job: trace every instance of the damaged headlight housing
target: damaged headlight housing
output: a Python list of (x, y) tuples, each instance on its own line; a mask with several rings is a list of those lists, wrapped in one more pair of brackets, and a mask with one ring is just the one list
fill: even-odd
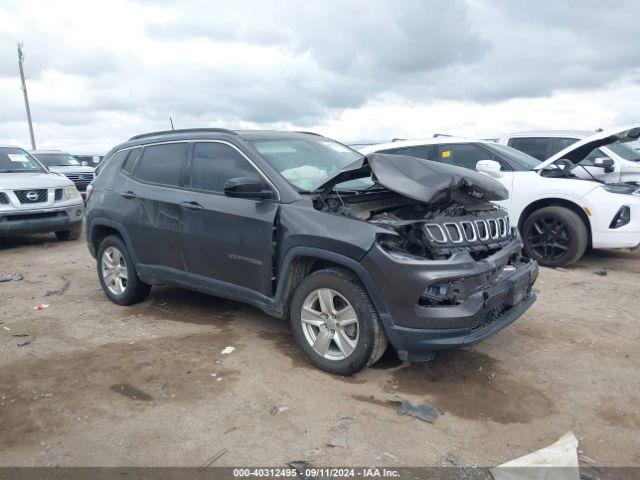
[(80, 194), (78, 190), (74, 185), (70, 186), (68, 186), (64, 187), (63, 192), (63, 201), (71, 200), (76, 198), (80, 196)]
[(419, 304), (423, 306), (448, 306), (461, 304), (471, 295), (493, 285), (504, 269), (504, 265), (480, 274), (471, 276), (454, 279), (447, 281), (436, 282), (428, 285), (419, 298)]

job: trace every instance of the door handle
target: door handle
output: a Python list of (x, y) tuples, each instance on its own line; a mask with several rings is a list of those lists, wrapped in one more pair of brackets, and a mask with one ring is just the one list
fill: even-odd
[(137, 196), (134, 192), (130, 191), (126, 191), (119, 194), (126, 199), (132, 199), (137, 198)]
[(192, 211), (199, 211), (203, 210), (203, 206), (196, 202), (184, 202), (181, 204), (182, 208)]

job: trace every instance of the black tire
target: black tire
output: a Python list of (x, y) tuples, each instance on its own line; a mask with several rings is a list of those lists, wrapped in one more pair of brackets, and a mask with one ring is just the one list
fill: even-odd
[[(353, 374), (374, 363), (382, 357), (388, 345), (388, 340), (376, 309), (365, 289), (356, 277), (347, 270), (339, 268), (329, 268), (317, 271), (302, 280), (293, 295), (290, 305), (290, 320), (293, 333), (296, 340), (310, 362), (317, 367), (330, 373), (344, 376)], [(301, 317), (303, 305), (308, 296), (317, 290), (326, 288), (330, 289), (342, 296), (351, 304), (357, 316), (358, 337), (356, 345), (352, 352), (345, 358), (337, 360), (325, 358), (316, 352), (305, 336)]]
[(551, 267), (561, 267), (571, 265), (580, 259), (585, 252), (588, 245), (588, 231), (582, 219), (573, 211), (567, 208), (559, 206), (552, 206), (539, 209), (530, 214), (523, 223), (522, 234), (525, 253), (541, 265)]
[[(144, 300), (149, 294), (151, 287), (150, 285), (141, 281), (136, 272), (133, 261), (124, 243), (120, 237), (116, 235), (110, 235), (102, 240), (99, 246), (97, 256), (97, 271), (99, 280), (102, 288), (107, 297), (116, 304), (123, 305), (130, 305)], [(116, 249), (121, 254), (127, 274), (126, 285), (122, 293), (117, 294), (110, 290), (105, 282), (103, 274), (103, 263), (102, 261), (104, 253), (110, 247)]]
[(82, 231), (81, 226), (70, 229), (71, 230), (58, 231), (54, 232), (59, 241), (74, 241), (79, 239), (81, 235)]

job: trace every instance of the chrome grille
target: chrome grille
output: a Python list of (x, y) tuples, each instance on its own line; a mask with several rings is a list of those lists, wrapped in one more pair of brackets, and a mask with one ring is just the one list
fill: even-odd
[(505, 239), (510, 236), (509, 219), (507, 215), (498, 217), (479, 220), (467, 219), (459, 221), (448, 221), (442, 224), (434, 223), (429, 223), (425, 224), (425, 231), (433, 242), (440, 244), (458, 244), (462, 243), (471, 244), (480, 244), (485, 242)]
[(14, 190), (14, 193), (18, 199), (21, 204), (29, 204), (42, 203), (47, 202), (48, 198), (48, 189), (33, 189), (31, 190)]

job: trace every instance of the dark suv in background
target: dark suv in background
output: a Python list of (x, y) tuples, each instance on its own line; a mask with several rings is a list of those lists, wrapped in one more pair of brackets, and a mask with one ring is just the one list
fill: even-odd
[(113, 301), (124, 306), (144, 299), (154, 283), (169, 283), (255, 305), (270, 315), (289, 318), (297, 342), (314, 365), (335, 374), (349, 375), (380, 359), (390, 341), (403, 360), (427, 360), (438, 350), (476, 343), (503, 328), (524, 313), (536, 299), (530, 289), (537, 275), (537, 263), (521, 258), (521, 241), (505, 212), (489, 202), (507, 197), (504, 188), (489, 177), (465, 169), (407, 156), (374, 154), (366, 157), (332, 140), (313, 133), (192, 129), (138, 135), (108, 152), (87, 195), (87, 245), (97, 260), (98, 276), (105, 294)]

